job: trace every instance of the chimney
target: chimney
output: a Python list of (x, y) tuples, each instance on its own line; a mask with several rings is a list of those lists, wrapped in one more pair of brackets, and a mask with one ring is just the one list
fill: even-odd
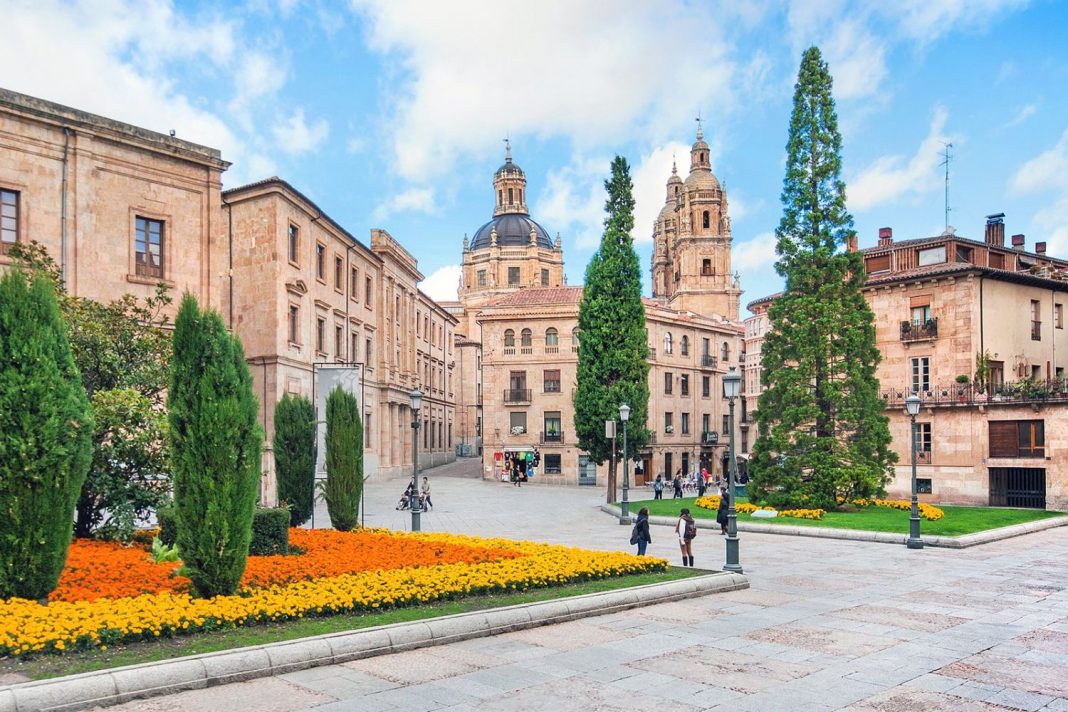
[(1017, 234), (1011, 236), (1011, 241), (1013, 249), (1018, 250), (1023, 250), (1025, 242), (1025, 234)]
[(1035, 247), (1035, 252), (1038, 254), (1045, 254), (1046, 252), (1047, 246), (1046, 242), (1036, 242)]
[(886, 247), (891, 245), (893, 241), (892, 235), (893, 235), (891, 227), (884, 227), (879, 229), (879, 234), (878, 247)]
[(1004, 213), (999, 213), (988, 215), (985, 232), (985, 241), (988, 245), (1000, 247), (1004, 247)]
[(848, 236), (846, 242), (847, 252), (858, 252), (858, 240), (857, 235), (854, 233)]

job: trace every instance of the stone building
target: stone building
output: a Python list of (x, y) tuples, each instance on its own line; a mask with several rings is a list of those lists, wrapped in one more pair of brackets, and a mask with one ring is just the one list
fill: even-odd
[[(894, 242), (891, 228), (881, 228), (877, 245), (863, 250), (867, 279), (864, 293), (875, 315), (876, 337), (882, 359), (877, 372), (899, 461), (889, 493), (904, 497), (911, 491), (909, 419), (903, 410), (904, 398), (914, 391), (924, 401), (918, 420), (918, 487), (922, 498), (932, 501), (1068, 509), (1068, 340), (1064, 328), (1064, 310), (1068, 297), (1068, 261), (1048, 256), (1043, 241), (1027, 252), (1024, 235), (1013, 235), (1010, 246), (1005, 246), (1003, 214), (989, 216), (983, 241), (964, 238), (951, 230), (939, 236)], [(747, 347), (752, 354), (766, 328), (767, 298), (749, 305), (755, 315), (746, 320)]]
[[(550, 240), (548, 232), (529, 216), (525, 203), (526, 176), (512, 160), (509, 147), (504, 165), (494, 174), (495, 216), (463, 244), (463, 281), (459, 294), (463, 315), (459, 329), (467, 329), (466, 337), (481, 344), (468, 358), (481, 358), (481, 382), (477, 384), (484, 478), (504, 477), (503, 464), (509, 455), (539, 450), (541, 464), (536, 476), (539, 481), (574, 484), (605, 484), (607, 468), (594, 465), (577, 446), (572, 405), (578, 354), (577, 320), (582, 288), (565, 286), (560, 239)], [(668, 182), (665, 206), (654, 226), (654, 297), (644, 300), (650, 351), (648, 426), (654, 435), (634, 479), (639, 484), (661, 472), (692, 471), (703, 461), (713, 471), (721, 471), (725, 406), (720, 377), (740, 360), (741, 326), (737, 321), (738, 281), (730, 272), (730, 230), (726, 196), (708, 164), (708, 147), (699, 131), (691, 152), (691, 172), (684, 183), (674, 170)], [(664, 279), (664, 259), (671, 265), (670, 279)], [(464, 394), (461, 410), (470, 402)]]

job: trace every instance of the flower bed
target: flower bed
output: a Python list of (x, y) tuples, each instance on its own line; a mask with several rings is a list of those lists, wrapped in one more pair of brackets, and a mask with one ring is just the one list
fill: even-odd
[[(667, 570), (666, 560), (551, 545), (440, 534), (403, 535), (379, 530), (345, 534), (332, 531), (292, 530), (291, 541), (313, 553), (300, 556), (250, 557), (243, 588), (236, 595), (197, 600), (178, 590), (189, 582), (170, 575), (176, 564), (153, 564), (144, 550), (82, 541), (72, 546), (72, 558), (78, 570), (67, 579), (58, 596), (47, 605), (22, 599), (0, 600), (0, 655), (18, 655), (102, 647), (108, 644), (265, 622), (420, 604), (467, 595), (517, 591), (614, 576)], [(96, 554), (108, 565), (83, 565)], [(121, 583), (129, 571), (135, 584)], [(114, 594), (123, 590), (141, 591), (134, 595)]]
[[(861, 507), (872, 506), (902, 510), (907, 511), (911, 511), (911, 502), (906, 500), (868, 499), (856, 499), (848, 502), (854, 506)], [(944, 513), (942, 509), (919, 501), (918, 506), (919, 515), (923, 518), (930, 521), (936, 521), (942, 519)], [(844, 498), (839, 498), (840, 504), (845, 502)]]

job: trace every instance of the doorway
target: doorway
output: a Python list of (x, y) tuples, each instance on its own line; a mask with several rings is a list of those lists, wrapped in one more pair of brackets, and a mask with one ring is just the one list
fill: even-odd
[(1046, 470), (1042, 468), (989, 468), (989, 506), (1001, 506), (1046, 509)]

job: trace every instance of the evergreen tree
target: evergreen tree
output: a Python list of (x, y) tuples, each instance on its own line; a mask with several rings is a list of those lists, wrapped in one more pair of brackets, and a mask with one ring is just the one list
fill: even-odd
[(649, 436), (646, 426), (649, 394), (648, 377), (648, 350), (644, 308), (641, 299), (641, 281), (639, 261), (632, 242), (634, 201), (628, 163), (618, 155), (611, 164), (611, 178), (604, 183), (607, 191), (605, 229), (600, 246), (587, 267), (583, 294), (579, 309), (579, 353), (577, 371), (577, 386), (574, 397), (575, 423), (580, 448), (600, 464), (610, 457), (610, 442), (604, 438), (604, 421), (619, 419), (619, 406), (624, 403), (632, 407), (628, 427), (628, 455), (632, 458), (647, 444)]
[(314, 483), (316, 452), (316, 419), (314, 407), (309, 400), (301, 396), (294, 396), (286, 393), (275, 407), (273, 444), (278, 486), (278, 498), (289, 506), (292, 527), (300, 526), (311, 518), (314, 502)]
[(338, 385), (328, 396), (326, 405), (325, 464), (327, 477), (324, 490), (324, 496), (332, 526), (339, 531), (349, 531), (358, 525), (359, 506), (363, 488), (363, 432), (358, 403), (355, 397)]
[(44, 598), (54, 589), (64, 565), (73, 531), (73, 511), (92, 456), (92, 417), (66, 335), (51, 282), (40, 274), (31, 280), (17, 267), (0, 278), (0, 514), (0, 599), (16, 596), (31, 599)]
[(178, 549), (196, 593), (203, 597), (235, 592), (246, 565), (259, 486), (263, 436), (257, 421), (257, 405), (240, 341), (228, 334), (218, 312), (200, 310), (194, 297), (187, 294), (183, 299), (175, 324), (171, 383), (168, 395), (169, 419)]
[(785, 291), (769, 309), (770, 328), (762, 347), (762, 374), (766, 389), (758, 401), (758, 435), (751, 464), (750, 496), (778, 505), (836, 506), (836, 496), (870, 496), (883, 492), (896, 458), (889, 448), (890, 436), (875, 374), (880, 355), (875, 343), (874, 317), (861, 291), (866, 276), (861, 255), (843, 248), (854, 234), (851, 214), (847, 213), (841, 170), (841, 143), (832, 91), (832, 79), (817, 47), (805, 51), (796, 85), (787, 148), (787, 161), (782, 198), (784, 212), (777, 230), (777, 271), (785, 279)]

